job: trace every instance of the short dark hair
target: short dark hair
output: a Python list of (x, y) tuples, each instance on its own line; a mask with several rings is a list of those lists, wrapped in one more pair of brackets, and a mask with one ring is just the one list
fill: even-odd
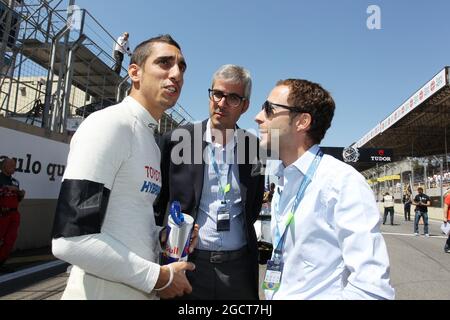
[(311, 115), (312, 119), (311, 127), (308, 132), (308, 136), (312, 139), (315, 144), (319, 144), (323, 139), (327, 131), (331, 125), (335, 110), (335, 103), (329, 92), (322, 88), (319, 84), (311, 82), (307, 80), (297, 79), (288, 79), (284, 80), (280, 80), (277, 84), (277, 86), (288, 86), (290, 90), (288, 99), (288, 103), (292, 106), (300, 107), (301, 108)]
[(419, 187), (418, 190), (418, 192), (422, 192), (425, 190), (421, 187)]
[(131, 59), (130, 64), (135, 64), (142, 67), (144, 66), (147, 59), (152, 53), (152, 47), (154, 43), (160, 42), (175, 46), (181, 51), (181, 46), (168, 34), (160, 35), (156, 37), (151, 38), (141, 43), (137, 46), (133, 52)]

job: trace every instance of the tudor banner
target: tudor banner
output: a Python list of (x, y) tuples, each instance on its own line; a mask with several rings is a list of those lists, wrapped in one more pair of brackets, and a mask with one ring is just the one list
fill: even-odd
[(328, 154), (342, 161), (349, 163), (365, 162), (366, 163), (389, 163), (393, 161), (393, 150), (384, 148), (358, 148), (350, 147), (346, 148), (332, 147), (321, 147), (321, 148), (325, 154)]

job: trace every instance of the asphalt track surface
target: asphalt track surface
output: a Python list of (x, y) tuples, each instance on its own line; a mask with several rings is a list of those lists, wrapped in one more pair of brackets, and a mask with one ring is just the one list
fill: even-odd
[[(413, 221), (404, 221), (402, 214), (395, 214), (394, 226), (382, 224), (381, 229), (388, 249), (391, 267), (391, 282), (396, 291), (396, 300), (450, 300), (450, 254), (444, 252), (443, 248), (446, 238), (440, 231), (440, 221), (430, 221), (430, 238), (423, 236), (423, 225), (419, 225), (420, 236), (413, 236)], [(49, 278), (6, 295), (0, 296), (0, 300), (55, 300), (60, 299), (67, 280), (67, 274), (63, 272), (58, 275)], [(260, 265), (260, 281), (264, 278), (265, 266)], [(263, 300), (263, 295), (261, 291), (260, 296)], [(0, 276), (0, 283), (3, 276)]]

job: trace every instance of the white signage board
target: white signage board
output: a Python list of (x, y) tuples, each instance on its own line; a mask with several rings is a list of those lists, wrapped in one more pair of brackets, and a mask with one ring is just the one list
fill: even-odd
[(59, 194), (63, 174), (65, 170), (69, 149), (69, 145), (65, 143), (59, 142), (18, 131), (0, 127), (0, 161), (5, 157), (15, 158), (17, 161), (17, 168), (14, 177), (20, 182), (20, 187), (26, 191), (26, 199), (57, 199)]

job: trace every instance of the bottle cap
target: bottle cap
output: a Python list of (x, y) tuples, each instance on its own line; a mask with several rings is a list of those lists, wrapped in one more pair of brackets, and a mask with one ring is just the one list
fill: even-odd
[(178, 225), (182, 225), (184, 222), (184, 216), (181, 211), (181, 206), (179, 202), (177, 201), (173, 201), (170, 208), (170, 215), (175, 223)]

